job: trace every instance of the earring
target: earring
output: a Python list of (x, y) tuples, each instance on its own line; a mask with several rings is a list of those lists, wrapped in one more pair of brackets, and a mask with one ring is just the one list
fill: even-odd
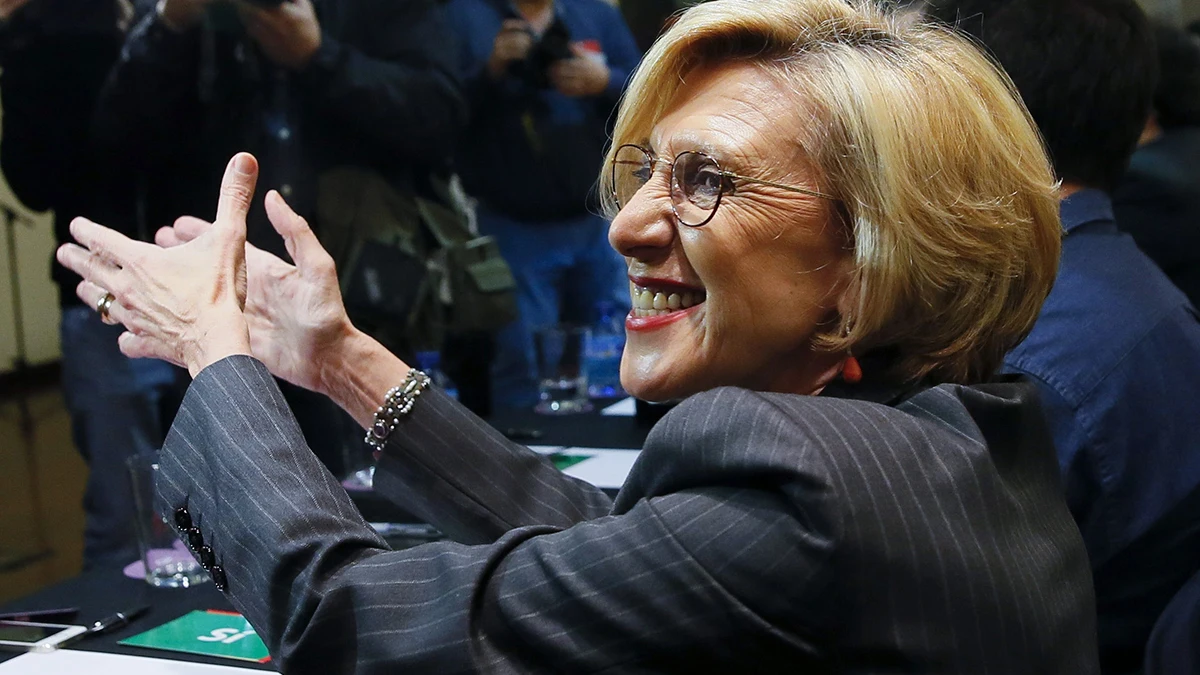
[[(862, 381), (863, 374), (861, 365), (852, 354), (848, 354), (843, 363), (841, 374), (844, 381), (849, 384), (856, 384)], [(852, 320), (848, 314), (845, 321), (844, 336), (850, 336)]]
[(848, 355), (843, 363), (842, 373), (842, 377), (845, 382), (849, 384), (856, 384), (862, 381), (863, 375), (862, 369), (858, 360), (852, 355)]

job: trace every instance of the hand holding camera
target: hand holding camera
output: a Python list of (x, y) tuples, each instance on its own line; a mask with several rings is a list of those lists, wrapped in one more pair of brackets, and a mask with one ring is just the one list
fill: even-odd
[(267, 58), (278, 65), (295, 70), (301, 70), (306, 66), (320, 47), (322, 42), (321, 27), (311, 0), (288, 0), (268, 7), (264, 2), (252, 3), (243, 0), (238, 2), (238, 11), (248, 35), (258, 44)]
[(168, 29), (177, 32), (184, 32), (198, 24), (207, 10), (214, 0), (159, 0), (156, 10), (160, 20)]
[(603, 53), (596, 41), (573, 42), (568, 28), (560, 17), (553, 17), (544, 31), (538, 36), (529, 22), (513, 15), (503, 22), (500, 32), (496, 35), (492, 54), (487, 67), (491, 78), (498, 80), (506, 76), (514, 77), (533, 90), (555, 89), (566, 96), (585, 97), (601, 94), (607, 87), (611, 76)]
[(611, 74), (602, 53), (588, 50), (578, 43), (571, 43), (571, 50), (573, 54), (572, 58), (555, 62), (551, 65), (548, 73), (551, 84), (562, 94), (572, 97), (586, 97), (599, 95), (605, 91), (608, 86)]
[(511, 18), (504, 21), (494, 41), (493, 52), (488, 63), (488, 71), (493, 79), (499, 79), (505, 76), (509, 71), (511, 64), (527, 59), (534, 45), (534, 41), (531, 29), (526, 21), (519, 19)]

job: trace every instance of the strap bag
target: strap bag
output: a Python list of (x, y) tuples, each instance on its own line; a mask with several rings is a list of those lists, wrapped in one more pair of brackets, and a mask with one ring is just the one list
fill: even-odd
[(426, 349), (440, 347), (446, 335), (496, 330), (516, 318), (515, 281), (493, 238), (479, 236), (473, 227), (464, 199), (457, 198), (448, 182), (434, 179), (432, 187), (440, 201), (397, 189), (376, 171), (357, 167), (337, 167), (322, 174), (318, 181), (318, 218), (320, 239), (336, 261), (344, 302), (353, 321), (392, 348)]

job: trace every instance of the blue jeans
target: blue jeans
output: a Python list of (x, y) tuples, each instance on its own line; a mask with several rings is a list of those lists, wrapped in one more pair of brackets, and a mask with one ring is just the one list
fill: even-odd
[(123, 328), (104, 324), (94, 310), (87, 307), (71, 307), (63, 310), (61, 326), (63, 391), (71, 421), (74, 442), (90, 468), (84, 500), (85, 520), (84, 567), (129, 563), (138, 557), (134, 525), (135, 510), (126, 459), (132, 455), (154, 451), (161, 447), (165, 432), (160, 418), (159, 403), (163, 391), (175, 382), (175, 368), (167, 363), (148, 359), (129, 359), (120, 353), (116, 342)]
[(532, 335), (537, 328), (565, 321), (588, 324), (595, 320), (595, 305), (601, 301), (610, 301), (627, 311), (630, 304), (626, 266), (623, 258), (612, 249), (607, 240), (607, 221), (597, 216), (589, 215), (565, 222), (526, 224), (480, 208), (478, 216), (481, 234), (494, 236), (516, 279), (519, 318), (500, 331), (496, 338), (497, 346), (492, 372), (493, 401), (497, 406), (530, 407), (537, 401), (537, 390)]

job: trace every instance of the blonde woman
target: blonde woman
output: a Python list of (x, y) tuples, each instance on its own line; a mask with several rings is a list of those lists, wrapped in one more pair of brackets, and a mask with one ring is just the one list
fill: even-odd
[[(239, 610), (255, 625), (285, 672), (584, 672), (1095, 673), (1094, 605), (1082, 543), (1063, 502), (1053, 450), (1027, 384), (982, 384), (1032, 324), (1054, 278), (1060, 237), (1053, 176), (1030, 121), (1002, 75), (969, 44), (945, 30), (909, 25), (838, 0), (717, 1), (692, 9), (657, 43), (631, 83), (603, 178), (616, 212), (609, 239), (628, 261), (632, 298), (621, 382), (643, 399), (688, 398), (652, 431), (637, 465), (615, 503), (498, 435), (347, 323), (331, 263), (303, 222), (273, 193), (266, 204), (297, 266), (243, 248), (242, 219), (253, 189), (255, 162), (244, 154), (230, 164), (217, 223), (184, 220), (158, 235), (166, 250), (138, 246), (83, 220), (75, 225), (81, 247), (62, 248), (60, 260), (84, 274), (83, 297), (126, 326), (125, 351), (184, 363), (197, 376), (164, 450), (160, 503)], [(393, 553), (365, 524), (336, 483), (308, 453), (269, 376), (271, 372), (331, 396), (362, 422), (380, 453), (376, 488), (424, 516), (456, 540)]]

